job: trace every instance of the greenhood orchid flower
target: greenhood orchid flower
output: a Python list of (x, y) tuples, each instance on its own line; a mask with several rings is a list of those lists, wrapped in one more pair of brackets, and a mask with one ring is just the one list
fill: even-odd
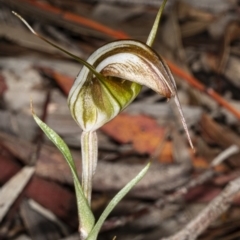
[(110, 43), (100, 48), (90, 56), (87, 62), (91, 64), (103, 77), (99, 79), (86, 67), (84, 66), (74, 83), (68, 97), (68, 102), (72, 115), (75, 120), (81, 127), (85, 131), (94, 131), (102, 126), (117, 115), (128, 105), (133, 101), (140, 91), (143, 84), (167, 98), (171, 98), (175, 93), (175, 84), (169, 76), (168, 70), (160, 57), (149, 47), (145, 44), (134, 40), (122, 40)]
[(151, 48), (145, 44), (135, 40), (122, 40), (109, 43), (100, 48), (91, 55), (87, 61), (97, 71), (98, 75), (86, 66), (83, 67), (75, 81), (69, 94), (68, 102), (72, 115), (75, 120), (81, 127), (85, 131), (95, 131), (116, 116), (133, 101), (140, 91), (143, 84), (167, 98), (174, 98), (179, 111), (184, 128), (187, 134), (190, 145), (193, 147), (188, 131), (187, 127), (177, 95), (176, 84), (172, 75), (168, 67), (160, 56)]
[(125, 40), (115, 41), (105, 45), (95, 51), (86, 61), (56, 45), (34, 31), (26, 21), (22, 17), (15, 13), (14, 14), (21, 19), (31, 32), (46, 42), (69, 55), (84, 65), (76, 79), (70, 91), (68, 98), (68, 104), (72, 115), (74, 119), (83, 131), (81, 137), (82, 165), (82, 182), (80, 184), (74, 161), (68, 148), (61, 138), (51, 129), (45, 124), (33, 113), (33, 117), (37, 123), (49, 138), (58, 148), (64, 156), (72, 172), (76, 194), (80, 226), (79, 227), (80, 236), (81, 240), (96, 240), (100, 229), (104, 221), (108, 215), (116, 205), (128, 192), (137, 182), (141, 180), (149, 168), (149, 164), (117, 194), (108, 205), (97, 222), (95, 224), (95, 219), (90, 207), (91, 203), (92, 181), (97, 165), (98, 144), (96, 130), (115, 117), (133, 101), (139, 93), (143, 85), (148, 87), (167, 98), (173, 97), (178, 108), (181, 120), (191, 146), (193, 148), (191, 140), (178, 98), (175, 81), (168, 67), (163, 60), (151, 47), (155, 38), (163, 9), (167, 0), (164, 0), (162, 5), (159, 10), (146, 44), (135, 40)]

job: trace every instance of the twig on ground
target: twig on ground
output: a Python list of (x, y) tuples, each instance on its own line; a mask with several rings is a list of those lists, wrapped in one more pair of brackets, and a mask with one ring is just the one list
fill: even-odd
[(172, 194), (169, 195), (162, 199), (158, 200), (155, 204), (158, 208), (161, 207), (167, 203), (173, 202), (177, 200), (183, 196), (185, 194), (192, 188), (204, 183), (211, 179), (216, 173), (217, 172), (213, 169), (217, 166), (230, 157), (230, 156), (239, 152), (239, 149), (236, 145), (232, 145), (221, 153), (215, 158), (213, 160), (211, 164), (209, 169), (208, 169), (197, 177), (198, 178), (193, 179), (187, 184), (184, 186), (180, 188)]
[(180, 231), (174, 235), (170, 237), (161, 239), (162, 240), (194, 240), (209, 227), (210, 224), (214, 222), (217, 218), (229, 208), (233, 200), (236, 195), (240, 190), (240, 178), (237, 178), (229, 183), (227, 187), (223, 190), (221, 194), (215, 198), (212, 202), (210, 202), (206, 208), (196, 217)]

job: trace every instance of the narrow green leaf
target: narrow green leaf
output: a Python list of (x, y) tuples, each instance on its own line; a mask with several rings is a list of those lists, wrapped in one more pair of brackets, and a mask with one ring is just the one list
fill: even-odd
[(61, 152), (65, 158), (71, 170), (72, 175), (74, 183), (76, 194), (78, 210), (79, 218), (81, 227), (81, 231), (86, 237), (92, 229), (94, 225), (95, 221), (93, 214), (91, 210), (83, 193), (83, 191), (80, 183), (79, 180), (75, 164), (69, 149), (65, 142), (62, 139), (59, 135), (50, 128), (35, 115), (35, 113), (32, 113), (33, 117), (36, 122), (46, 135), (56, 146)]
[(103, 212), (99, 219), (90, 233), (87, 239), (85, 240), (96, 240), (99, 232), (104, 222), (109, 214), (113, 209), (122, 199), (139, 181), (143, 178), (150, 166), (150, 164), (149, 162), (145, 168), (138, 173), (138, 175), (127, 184), (124, 188), (120, 190), (117, 194), (110, 202)]
[(152, 47), (153, 44), (157, 33), (161, 18), (163, 10), (164, 10), (165, 5), (167, 1), (168, 0), (164, 0), (160, 7), (157, 15), (155, 19), (154, 23), (147, 40), (146, 44), (151, 47)]

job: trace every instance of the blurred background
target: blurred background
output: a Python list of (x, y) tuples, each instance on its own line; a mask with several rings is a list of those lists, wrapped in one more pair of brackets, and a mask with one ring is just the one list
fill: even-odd
[[(168, 63), (177, 83), (179, 97), (195, 148), (195, 154), (190, 148), (176, 112), (176, 107), (173, 102), (169, 101), (145, 87), (133, 103), (117, 117), (99, 130), (99, 162), (94, 181), (94, 189), (92, 207), (97, 218), (114, 194), (139, 172), (147, 161), (152, 158), (153, 165), (146, 176), (124, 199), (113, 212), (102, 229), (99, 239), (124, 239), (139, 240), (143, 239), (154, 240), (169, 236), (180, 230), (220, 193), (228, 183), (240, 176), (240, 160), (238, 150), (240, 143), (240, 3), (236, 0), (168, 0), (153, 48)], [(0, 239), (36, 240), (78, 239), (77, 229), (78, 225), (75, 199), (70, 172), (67, 165), (59, 152), (43, 135), (31, 117), (30, 100), (32, 100), (35, 112), (66, 141), (72, 152), (79, 170), (81, 165), (80, 138), (81, 130), (72, 119), (67, 104), (67, 95), (76, 77), (82, 66), (73, 59), (34, 36), (11, 11), (19, 13), (32, 27), (35, 31), (67, 50), (84, 59), (101, 46), (112, 41), (122, 39), (133, 39), (146, 42), (161, 2), (157, 0), (100, 0), (96, 1), (68, 0), (0, 0), (0, 186)], [(217, 221), (213, 221), (198, 239), (205, 240), (211, 239), (228, 240), (240, 239), (240, 199), (238, 195), (231, 201), (231, 206)], [(185, 193), (170, 201), (168, 197), (173, 196), (180, 187), (186, 186), (208, 170), (212, 174), (202, 182), (198, 182)], [(213, 167), (212, 162), (221, 152), (234, 145), (236, 152), (225, 155), (224, 162)], [(24, 175), (26, 166), (34, 166), (34, 171)]]

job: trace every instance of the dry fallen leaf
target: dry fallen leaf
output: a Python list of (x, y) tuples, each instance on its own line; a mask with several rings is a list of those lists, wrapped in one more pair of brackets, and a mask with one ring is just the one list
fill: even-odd
[(0, 193), (0, 223), (4, 217), (9, 210), (11, 206), (23, 190), (24, 188), (27, 184), (34, 173), (35, 169), (35, 167), (31, 166), (26, 166), (23, 168), (15, 175), (1, 188)]
[(125, 114), (121, 114), (101, 128), (106, 134), (113, 138), (117, 141), (121, 143), (132, 143), (134, 149), (140, 153), (145, 153), (152, 154), (160, 143), (164, 138), (164, 132), (165, 132), (164, 128), (160, 127), (155, 120), (147, 116), (141, 115), (137, 115), (133, 116)]

